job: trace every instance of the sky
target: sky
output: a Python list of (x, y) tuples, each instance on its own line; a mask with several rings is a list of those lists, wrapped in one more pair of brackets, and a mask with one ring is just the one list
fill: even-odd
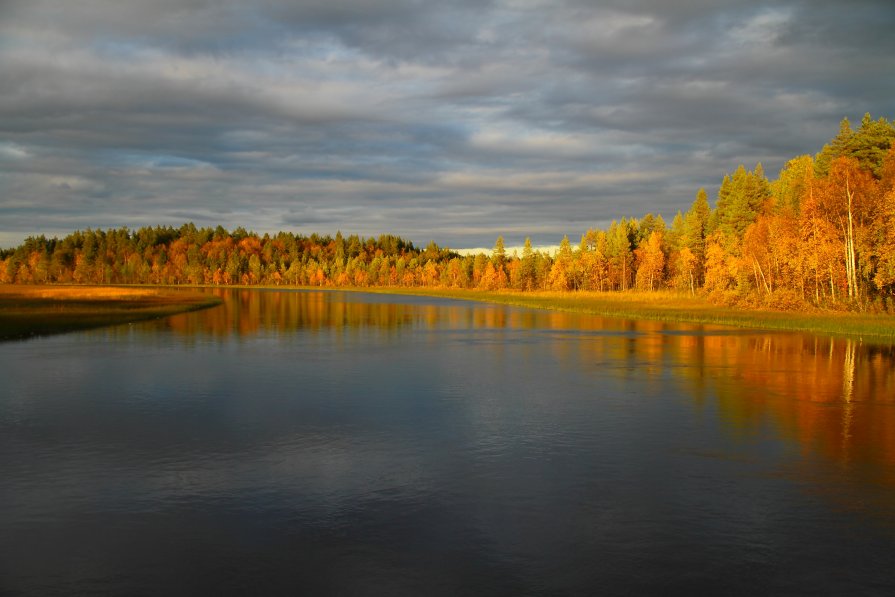
[(584, 231), (623, 217), (685, 212), (702, 186), (713, 200), (724, 173), (761, 162), (772, 179), (792, 156), (815, 153), (837, 132), (843, 116), (858, 124), (863, 114), (895, 118), (895, 4), (891, 0), (805, 1), (548, 0), (292, 0), (221, 1), (191, 0), (0, 0), (0, 247), (14, 246), (30, 235), (62, 236), (77, 229), (194, 224), (268, 232), (377, 235), (394, 233), (423, 246), (431, 240), (449, 248), (491, 247), (499, 234), (516, 246), (528, 235), (536, 245), (555, 244), (566, 234), (576, 243)]

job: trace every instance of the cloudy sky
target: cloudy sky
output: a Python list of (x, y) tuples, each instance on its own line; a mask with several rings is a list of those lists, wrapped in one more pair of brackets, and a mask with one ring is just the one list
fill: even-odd
[(639, 0), (601, 2), (578, 0), (272, 0), (240, 1), (172, 0), (0, 0), (0, 246), (13, 246), (30, 234), (62, 235), (76, 229), (171, 224), (242, 226), (260, 232), (398, 234), (423, 245), (430, 240), (452, 247), (491, 246), (499, 233), (513, 245), (530, 235), (536, 244), (552, 244), (619, 217), (654, 212), (668, 217), (688, 207), (700, 185), (714, 195), (723, 173), (761, 161), (772, 178), (789, 157), (817, 151), (836, 131), (843, 115), (858, 123), (863, 113), (895, 118), (895, 5), (889, 0), (759, 2)]

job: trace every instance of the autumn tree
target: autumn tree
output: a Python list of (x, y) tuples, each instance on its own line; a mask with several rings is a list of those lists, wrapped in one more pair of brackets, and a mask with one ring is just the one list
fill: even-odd
[(610, 285), (619, 290), (626, 290), (630, 287), (633, 274), (633, 241), (636, 228), (629, 220), (622, 218), (620, 222), (612, 221), (607, 234), (607, 253), (609, 268), (608, 276)]
[(684, 247), (676, 253), (677, 260), (676, 265), (677, 274), (674, 281), (674, 286), (679, 289), (687, 289), (692, 296), (696, 291), (696, 265), (697, 261), (696, 257), (688, 247)]
[(709, 232), (709, 226), (711, 211), (708, 201), (707, 194), (704, 188), (700, 188), (690, 208), (684, 218), (684, 227), (681, 242), (682, 247), (689, 249), (693, 256), (693, 273), (696, 284), (703, 284), (706, 254), (706, 238)]
[(665, 259), (663, 244), (663, 233), (659, 230), (652, 230), (646, 242), (636, 249), (638, 267), (637, 268), (636, 281), (638, 288), (645, 289), (651, 291), (658, 287), (663, 278)]
[(562, 291), (570, 289), (572, 284), (572, 275), (573, 261), (571, 247), (568, 237), (564, 236), (562, 240), (556, 257), (552, 265), (548, 279), (548, 287), (554, 290), (558, 290)]
[(892, 296), (895, 292), (895, 189), (890, 189), (884, 197), (882, 209), (877, 216), (878, 222), (877, 230), (879, 231), (878, 243), (875, 249), (875, 255), (877, 259), (877, 265), (874, 275), (873, 281), (876, 287)]
[(591, 290), (624, 291), (634, 285), (645, 290), (670, 286), (695, 294), (701, 288), (719, 299), (792, 308), (805, 301), (821, 306), (864, 308), (889, 304), (895, 291), (895, 124), (866, 115), (856, 130), (844, 119), (837, 134), (814, 158), (804, 155), (788, 161), (775, 182), (768, 181), (759, 163), (751, 173), (741, 166), (723, 178), (714, 211), (710, 208), (705, 189), (700, 189), (688, 211), (676, 215), (669, 229), (659, 215), (647, 214), (640, 218), (623, 217), (602, 230), (588, 229), (575, 250), (565, 237), (555, 256), (535, 251), (527, 238), (521, 256), (507, 255), (502, 236), (497, 239), (492, 253), (462, 257), (431, 242), (422, 251), (400, 237), (384, 234), (377, 237), (283, 233), (260, 235), (246, 229), (200, 228), (189, 222), (178, 227), (163, 226), (76, 231), (61, 239), (31, 236), (18, 247), (0, 251), (0, 283), (284, 284), (324, 286), (441, 286), (454, 288)]
[(847, 297), (853, 301), (860, 302), (864, 294), (865, 284), (872, 276), (871, 264), (863, 259), (873, 251), (868, 247), (868, 225), (875, 210), (876, 183), (869, 171), (861, 169), (856, 159), (841, 157), (833, 161), (820, 194), (824, 211), (837, 228), (845, 267)]
[(714, 232), (706, 240), (705, 284), (704, 285), (705, 289), (710, 292), (716, 292), (728, 290), (731, 286), (733, 282), (727, 256), (723, 244), (723, 235), (719, 232)]

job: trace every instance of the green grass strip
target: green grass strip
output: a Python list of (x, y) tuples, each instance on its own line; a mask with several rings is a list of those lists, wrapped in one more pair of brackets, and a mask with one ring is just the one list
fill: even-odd
[(752, 329), (792, 331), (872, 340), (876, 342), (895, 342), (895, 317), (888, 315), (871, 315), (837, 312), (800, 313), (763, 310), (749, 310), (715, 305), (701, 298), (666, 291), (649, 293), (644, 292), (582, 293), (491, 291), (452, 289), (405, 288), (372, 288), (367, 291), (394, 294), (428, 296), (484, 302), (532, 308), (581, 313), (616, 318), (730, 326)]

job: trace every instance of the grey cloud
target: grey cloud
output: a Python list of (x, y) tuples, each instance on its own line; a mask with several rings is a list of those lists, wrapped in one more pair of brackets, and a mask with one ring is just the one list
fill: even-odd
[(837, 130), (840, 117), (860, 118), (866, 111), (889, 118), (895, 87), (895, 11), (889, 2), (676, 2), (668, 0), (436, 2), (417, 0), (342, 0), (229, 2), (162, 0), (157, 2), (13, 0), (0, 5), (0, 233), (4, 240), (38, 232), (63, 233), (77, 227), (195, 223), (273, 232), (284, 227), (305, 233), (399, 233), (420, 244), (491, 246), (496, 233), (519, 245), (526, 235), (545, 245), (618, 217), (685, 210), (700, 186), (716, 188), (724, 172), (760, 161), (772, 176), (790, 156), (817, 151)]

